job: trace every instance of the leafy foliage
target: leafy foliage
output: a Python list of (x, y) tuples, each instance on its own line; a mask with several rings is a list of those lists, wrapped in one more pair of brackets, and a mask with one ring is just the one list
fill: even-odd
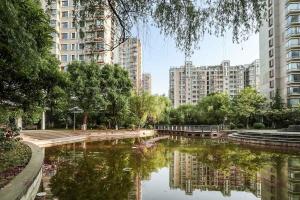
[[(247, 38), (249, 33), (258, 31), (261, 24), (266, 15), (265, 9), (266, 5), (266, 0), (244, 0), (240, 1), (224, 0), (158, 0), (154, 1), (134, 0), (88, 0), (84, 1), (80, 0), (75, 0), (75, 5), (79, 6), (79, 3), (83, 8), (84, 12), (78, 12), (75, 16), (75, 20), (78, 24), (86, 19), (90, 16), (99, 16), (103, 15), (103, 9), (107, 9), (110, 14), (106, 14), (113, 17), (117, 25), (117, 29), (121, 34), (116, 39), (115, 45), (121, 43), (131, 34), (132, 27), (141, 22), (145, 24), (150, 23), (159, 28), (164, 35), (174, 37), (178, 48), (190, 54), (206, 34), (213, 34), (217, 36), (222, 36), (230, 28), (233, 33), (233, 41), (238, 42)], [(112, 49), (116, 46), (112, 46), (108, 49)]]
[(49, 49), (52, 44), (52, 39), (51, 34), (53, 30), (50, 26), (49, 19), (42, 9), (38, 0), (26, 0), (21, 3), (15, 0), (11, 1), (5, 0), (1, 2), (0, 9), (1, 14), (0, 19), (0, 67), (0, 106), (20, 107), (26, 110), (36, 105), (43, 105), (44, 99), (47, 94), (47, 90), (60, 81), (60, 75), (58, 69), (58, 63), (56, 59), (50, 55)]

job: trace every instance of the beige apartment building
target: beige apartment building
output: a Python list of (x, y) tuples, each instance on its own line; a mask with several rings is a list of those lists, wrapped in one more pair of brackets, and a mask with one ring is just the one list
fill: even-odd
[(254, 88), (258, 91), (260, 91), (260, 67), (259, 60), (257, 59), (252, 63), (248, 65), (245, 65), (245, 72), (244, 76), (245, 84), (243, 84), (247, 87), (251, 87)]
[(197, 67), (193, 65), (190, 61), (185, 62), (185, 65), (178, 67), (174, 67), (170, 68), (169, 73), (169, 96), (171, 100), (174, 107), (177, 107), (184, 104), (195, 104), (204, 97), (209, 94), (216, 93), (227, 93), (232, 97), (237, 95), (245, 86), (244, 75), (245, 77), (245, 66), (231, 66), (230, 61), (226, 60), (219, 65), (213, 66), (203, 66)]
[(140, 40), (137, 38), (128, 38), (125, 42), (118, 47), (117, 54), (115, 62), (116, 63), (125, 68), (129, 73), (130, 78), (137, 93), (141, 92), (142, 82), (142, 48)]
[(142, 76), (142, 90), (143, 92), (147, 92), (151, 94), (152, 90), (152, 81), (151, 74), (149, 73), (143, 73)]
[(261, 91), (265, 96), (271, 100), (275, 97), (276, 90), (278, 90), (286, 105), (289, 106), (294, 106), (300, 104), (300, 0), (268, 0), (267, 3), (268, 11), (267, 18), (260, 30), (260, 52), (261, 80)]
[(49, 5), (47, 0), (41, 0), (43, 6), (46, 12), (50, 15), (51, 25), (55, 30), (56, 32), (52, 34), (53, 38), (53, 42), (52, 53), (61, 61), (61, 70), (66, 70), (66, 65), (73, 61), (95, 61), (100, 64), (112, 64), (114, 59), (114, 54), (111, 50), (114, 45), (114, 39), (115, 25), (109, 9), (101, 9), (92, 16), (86, 18), (84, 22), (73, 23), (75, 13), (77, 16), (80, 11), (80, 6), (75, 8), (73, 0), (55, 0)]

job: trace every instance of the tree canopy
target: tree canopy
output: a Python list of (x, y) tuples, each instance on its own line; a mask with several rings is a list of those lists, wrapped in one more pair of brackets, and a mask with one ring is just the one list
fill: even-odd
[[(265, 16), (266, 0), (177, 0), (152, 0), (148, 1), (140, 0), (75, 0), (75, 5), (82, 8), (84, 12), (78, 10), (74, 20), (79, 22), (91, 16), (103, 15), (103, 9), (108, 9), (110, 12), (106, 15), (111, 16), (115, 19), (116, 27), (121, 34), (116, 39), (115, 44), (119, 44), (125, 41), (127, 37), (131, 35), (131, 31), (134, 26), (140, 23), (149, 24), (153, 25), (159, 28), (164, 35), (169, 36), (175, 39), (178, 48), (189, 54), (197, 47), (202, 38), (207, 34), (219, 36), (223, 36), (227, 30), (232, 30), (233, 34), (233, 41), (238, 42), (247, 39), (249, 33), (257, 32)], [(113, 49), (115, 45), (110, 48)]]
[(27, 0), (21, 2), (17, 0), (3, 0), (0, 5), (0, 55), (0, 105), (7, 107), (15, 107), (22, 108), (26, 110), (35, 105), (42, 106), (48, 91), (63, 80), (58, 70), (58, 61), (50, 54), (49, 50), (52, 44), (52, 39), (51, 34), (53, 30), (50, 26), (49, 19), (42, 9), (38, 0)]

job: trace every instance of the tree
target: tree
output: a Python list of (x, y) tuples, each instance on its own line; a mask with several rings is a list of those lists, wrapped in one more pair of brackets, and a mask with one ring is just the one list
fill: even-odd
[(131, 94), (132, 84), (127, 71), (121, 67), (117, 65), (105, 65), (101, 70), (101, 75), (100, 73), (101, 81), (100, 88), (104, 99), (106, 103), (105, 111), (107, 118), (108, 116), (110, 126), (114, 126), (117, 130), (118, 125), (122, 123), (127, 115), (128, 111), (128, 101)]
[(51, 80), (56, 80), (58, 74), (58, 67), (57, 63), (53, 62), (55, 58), (51, 56), (49, 50), (52, 44), (52, 39), (51, 34), (54, 30), (50, 27), (49, 19), (42, 9), (38, 0), (25, 0), (21, 2), (16, 0), (3, 0), (0, 5), (0, 12), (2, 13), (0, 17), (0, 74), (0, 105), (7, 107), (17, 107), (26, 110), (35, 105), (41, 106), (45, 97), (45, 89), (53, 86), (54, 85), (44, 81), (51, 77)]
[(170, 108), (170, 103), (169, 99), (163, 96), (153, 95), (148, 94), (150, 93), (144, 92), (139, 95), (135, 94), (132, 95), (129, 102), (130, 102), (130, 114), (132, 118), (132, 123), (136, 123), (139, 128), (143, 127), (147, 121), (150, 124), (155, 124), (166, 119), (168, 117)]
[(197, 105), (197, 110), (201, 112), (204, 116), (204, 117), (209, 124), (224, 124), (227, 117), (229, 113), (230, 105), (230, 99), (228, 95), (226, 94), (221, 93), (217, 93), (215, 94), (209, 95), (203, 98)]
[(83, 13), (81, 9), (74, 9), (78, 12), (75, 16), (75, 20), (78, 24), (92, 16), (99, 16), (103, 15), (103, 9), (107, 9), (109, 12), (108, 16), (114, 18), (120, 34), (115, 39), (115, 45), (107, 47), (110, 51), (119, 44), (125, 41), (131, 33), (132, 27), (141, 22), (146, 24), (150, 22), (160, 29), (163, 34), (175, 38), (177, 46), (188, 54), (192, 51), (206, 34), (219, 36), (223, 36), (228, 29), (231, 29), (233, 33), (233, 40), (238, 42), (247, 38), (250, 32), (258, 31), (263, 19), (266, 17), (266, 0), (260, 0), (235, 1), (229, 0), (202, 0), (198, 1), (188, 0), (158, 0), (154, 1), (134, 0), (88, 0), (84, 1), (78, 0), (74, 0), (76, 8), (80, 6), (84, 11)]
[(236, 118), (242, 118), (246, 119), (246, 124), (248, 129), (249, 121), (250, 117), (252, 117), (256, 114), (264, 107), (266, 100), (267, 99), (260, 94), (254, 89), (250, 87), (248, 87), (244, 89), (235, 97), (233, 104), (233, 112)]
[(98, 112), (105, 106), (104, 103), (103, 93), (101, 92), (100, 87), (102, 83), (102, 78), (100, 66), (95, 63), (89, 63), (89, 64), (82, 62), (75, 62), (68, 65), (68, 72), (67, 72), (70, 81), (69, 96), (72, 100), (73, 106), (79, 106), (83, 111), (83, 129), (85, 130), (87, 126), (87, 122), (89, 113), (94, 112)]
[(278, 88), (276, 91), (275, 97), (271, 100), (273, 100), (271, 104), (271, 108), (273, 109), (282, 110), (283, 108), (283, 101), (280, 95), (279, 90)]

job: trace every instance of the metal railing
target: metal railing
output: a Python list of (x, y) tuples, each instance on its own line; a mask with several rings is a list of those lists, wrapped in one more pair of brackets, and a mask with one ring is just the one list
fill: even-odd
[(223, 126), (221, 125), (156, 125), (154, 128), (159, 131), (159, 130), (164, 131), (182, 131), (193, 132), (197, 132), (202, 131), (200, 132), (209, 131), (211, 132), (214, 131), (220, 132), (218, 131), (223, 130)]

